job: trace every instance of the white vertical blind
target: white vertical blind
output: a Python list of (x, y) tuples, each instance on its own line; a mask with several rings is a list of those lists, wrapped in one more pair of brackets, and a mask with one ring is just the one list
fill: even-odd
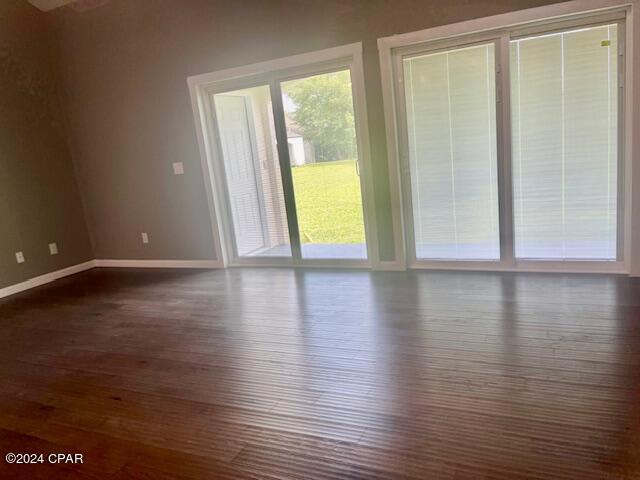
[(269, 86), (263, 85), (246, 89), (214, 95), (215, 110), (222, 153), (228, 203), (232, 221), (236, 254), (240, 257), (291, 257), (291, 250), (282, 183), (275, 139), (270, 91)]
[(416, 257), (424, 259), (449, 259), (496, 260), (500, 257), (497, 182), (495, 86), (495, 49), (492, 43), (407, 58), (403, 60), (409, 152), (409, 161)]
[(512, 41), (510, 50), (511, 72), (513, 201), (516, 257), (526, 259), (585, 260), (615, 260), (617, 255), (618, 129), (617, 25), (608, 25), (544, 35)]

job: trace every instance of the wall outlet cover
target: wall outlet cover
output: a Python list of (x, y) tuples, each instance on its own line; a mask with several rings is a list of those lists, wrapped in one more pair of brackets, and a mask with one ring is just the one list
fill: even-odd
[(173, 166), (173, 170), (175, 175), (183, 175), (184, 173), (184, 166), (182, 162), (176, 162), (172, 164)]
[(55, 243), (51, 243), (48, 245), (49, 249), (51, 255), (56, 255), (59, 253), (57, 243), (53, 242)]
[(149, 242), (149, 238), (147, 233), (145, 232), (144, 231), (141, 235), (142, 240), (143, 244), (148, 244)]
[(20, 264), (25, 262), (25, 258), (23, 252), (20, 251), (15, 253), (16, 261)]

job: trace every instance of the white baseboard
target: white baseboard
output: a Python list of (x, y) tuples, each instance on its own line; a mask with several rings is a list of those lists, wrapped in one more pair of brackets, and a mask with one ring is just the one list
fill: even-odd
[(374, 270), (381, 271), (406, 271), (406, 266), (403, 262), (395, 261), (381, 261), (374, 265)]
[[(92, 260), (56, 271), (38, 276), (17, 284), (12, 285), (0, 289), (0, 299), (43, 285), (68, 276), (98, 267), (131, 268), (182, 268), (203, 269), (224, 268), (223, 262), (215, 260), (106, 260)], [(402, 262), (390, 261), (383, 261), (374, 266), (374, 270), (383, 271), (404, 271), (405, 267)], [(640, 272), (634, 272), (629, 276), (638, 277)]]
[(96, 267), (136, 268), (191, 268), (198, 269), (223, 268), (222, 262), (215, 260), (119, 260), (99, 259), (94, 261)]
[(95, 264), (94, 259), (80, 264), (75, 265), (59, 270), (35, 277), (20, 283), (16, 284), (0, 289), (0, 298), (7, 297), (57, 280), (61, 278), (94, 268)]
[(0, 299), (49, 283), (67, 276), (98, 267), (139, 268), (200, 268), (204, 269), (217, 268), (223, 268), (222, 262), (214, 260), (91, 260), (86, 262), (35, 277), (20, 283), (8, 286), (0, 289)]

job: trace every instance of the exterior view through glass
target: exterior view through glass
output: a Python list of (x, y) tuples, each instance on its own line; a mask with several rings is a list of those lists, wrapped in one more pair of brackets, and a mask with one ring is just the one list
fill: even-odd
[(314, 259), (367, 259), (367, 254), (358, 162), (351, 79), (349, 69), (283, 82), (281, 85), (298, 223), (303, 258)]

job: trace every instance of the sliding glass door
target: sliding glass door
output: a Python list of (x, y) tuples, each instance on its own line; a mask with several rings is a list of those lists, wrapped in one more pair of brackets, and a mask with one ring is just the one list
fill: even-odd
[(230, 249), (230, 257), (245, 264), (294, 264), (368, 261), (351, 72), (348, 65), (321, 71), (298, 74), (293, 70), (281, 79), (275, 75), (266, 82), (243, 88), (224, 88), (210, 95), (219, 149), (217, 167), (226, 218), (226, 239)]
[(617, 256), (618, 145), (618, 78), (617, 25), (606, 25), (519, 39), (511, 42), (511, 61), (514, 225), (515, 229), (515, 254), (517, 258), (538, 259), (564, 259), (615, 260)]
[(281, 84), (292, 178), (301, 247), (302, 258), (315, 259), (367, 259), (367, 254), (358, 162), (350, 70), (346, 69), (287, 81)]
[(493, 43), (467, 47), (408, 57), (403, 60), (407, 124), (414, 250), (417, 259), (441, 259), (496, 260), (500, 258), (497, 173), (495, 77), (495, 48)]
[(255, 87), (221, 93), (213, 96), (217, 121), (225, 183), (231, 227), (230, 239), (234, 247), (234, 254), (239, 257), (292, 257), (280, 167), (277, 151), (269, 85), (261, 85)]
[(526, 27), (494, 38), (484, 33), (485, 41), (434, 48), (412, 47), (395, 54), (395, 84), (407, 246), (410, 266), (460, 265), (464, 267), (505, 268), (533, 265), (538, 269), (558, 261), (596, 270), (615, 270), (622, 257), (621, 210), (624, 193), (620, 164), (621, 55), (618, 23), (589, 24), (577, 21), (575, 25)]

